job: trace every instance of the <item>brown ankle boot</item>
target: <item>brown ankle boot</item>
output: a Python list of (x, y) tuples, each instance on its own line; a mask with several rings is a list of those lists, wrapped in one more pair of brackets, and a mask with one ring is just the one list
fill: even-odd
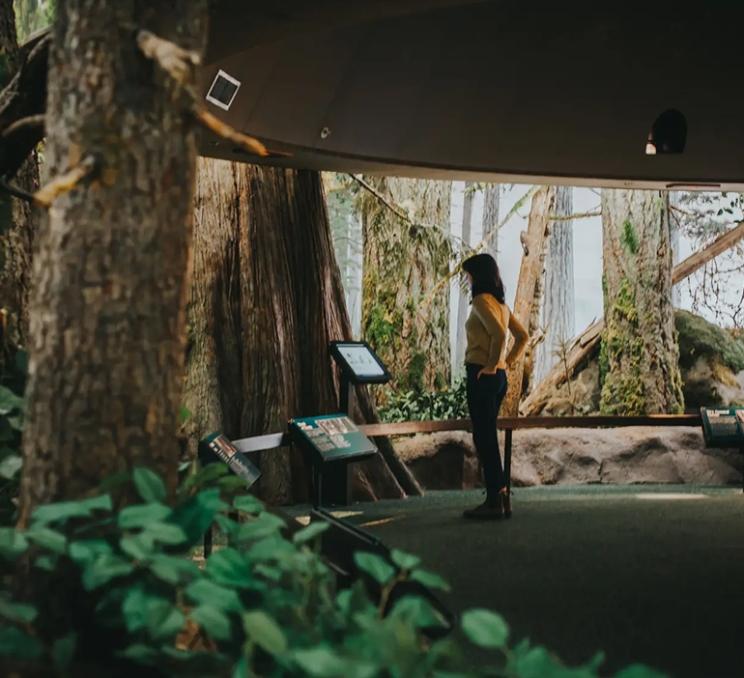
[(482, 504), (474, 508), (463, 511), (463, 517), (467, 519), (484, 520), (496, 520), (504, 517), (504, 513), (502, 503), (498, 496), (495, 500), (487, 498)]

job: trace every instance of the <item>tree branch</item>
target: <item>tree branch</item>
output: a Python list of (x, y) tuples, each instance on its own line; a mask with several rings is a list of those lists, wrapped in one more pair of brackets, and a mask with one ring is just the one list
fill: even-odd
[(201, 61), (199, 54), (194, 51), (184, 49), (172, 42), (162, 38), (146, 30), (140, 30), (137, 35), (137, 44), (145, 56), (153, 60), (181, 86), (190, 80), (195, 68)]
[(3, 140), (7, 139), (20, 132), (25, 132), (30, 130), (43, 137), (45, 126), (45, 114), (29, 115), (12, 123), (5, 128), (0, 136)]
[(270, 153), (266, 147), (258, 140), (252, 137), (239, 132), (229, 125), (225, 123), (211, 113), (199, 106), (195, 104), (193, 113), (196, 119), (201, 125), (221, 138), (231, 141), (250, 153), (254, 154), (261, 157), (267, 157), (271, 155), (286, 155), (273, 152)]
[(55, 178), (34, 194), (34, 201), (42, 207), (49, 208), (56, 198), (63, 194), (71, 191), (77, 186), (86, 178), (94, 174), (99, 169), (99, 162), (94, 156), (90, 155), (84, 158), (80, 163), (72, 168), (62, 175)]

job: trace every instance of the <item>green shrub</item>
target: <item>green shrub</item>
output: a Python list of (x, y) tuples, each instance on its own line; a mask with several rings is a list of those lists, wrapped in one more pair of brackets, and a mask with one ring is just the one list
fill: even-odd
[(466, 382), (463, 378), (456, 382), (454, 387), (435, 392), (419, 391), (392, 392), (379, 412), (382, 422), (393, 422), (415, 420), (441, 420), (468, 417), (466, 394)]
[(2, 358), (2, 374), (0, 374), (0, 525), (9, 524), (15, 515), (21, 464), (21, 435), (23, 424), (23, 408), (24, 402), (22, 396), (25, 387), (26, 373), (26, 351), (17, 350)]
[[(0, 528), (0, 555), (6, 564), (4, 593), (0, 596), (0, 663), (9, 669), (49, 675), (112, 675), (307, 676), (340, 677), (480, 675), (594, 677), (602, 659), (600, 655), (583, 667), (569, 669), (546, 650), (523, 641), (511, 646), (508, 626), (500, 616), (487, 610), (471, 610), (463, 614), (458, 627), (441, 639), (429, 640), (420, 629), (443, 623), (441, 617), (425, 599), (410, 594), (399, 599), (384, 613), (396, 582), (414, 580), (434, 589), (448, 587), (437, 575), (421, 568), (418, 557), (394, 550), (391, 563), (373, 553), (356, 553), (356, 564), (377, 586), (377, 596), (360, 581), (338, 592), (334, 575), (318, 553), (318, 537), (326, 526), (312, 523), (289, 538), (283, 534), (284, 521), (251, 495), (232, 496), (240, 479), (225, 476), (225, 466), (215, 464), (184, 479), (175, 506), (167, 506), (163, 481), (149, 470), (136, 468), (130, 481), (142, 502), (115, 511), (109, 494), (37, 507), (27, 530)], [(207, 527), (215, 522), (226, 535), (228, 545), (214, 552), (201, 567), (191, 558)], [(10, 596), (10, 578), (20, 561), (26, 563), (36, 599), (18, 599)], [(472, 669), (472, 644), (488, 654), (487, 667)], [(649, 670), (636, 668), (628, 676), (653, 676)]]

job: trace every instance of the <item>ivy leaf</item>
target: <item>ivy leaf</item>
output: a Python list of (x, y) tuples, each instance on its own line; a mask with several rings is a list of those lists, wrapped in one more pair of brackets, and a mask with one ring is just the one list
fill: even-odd
[(391, 613), (394, 616), (401, 617), (409, 624), (415, 627), (420, 628), (442, 626), (446, 626), (446, 622), (429, 601), (419, 596), (408, 595), (403, 597), (395, 603)]
[(6, 415), (15, 410), (21, 409), (23, 405), (23, 399), (14, 393), (7, 387), (0, 385), (0, 415)]
[(402, 570), (411, 570), (418, 566), (421, 562), (421, 559), (417, 556), (407, 553), (397, 549), (393, 549), (391, 553), (391, 557), (394, 563)]
[(118, 544), (123, 552), (135, 560), (139, 561), (148, 559), (152, 553), (154, 544), (152, 539), (143, 534), (139, 534), (135, 536), (123, 536)]
[(112, 547), (106, 540), (100, 539), (91, 539), (87, 540), (82, 540), (71, 542), (69, 546), (69, 554), (72, 560), (79, 565), (87, 564), (91, 562), (101, 555), (113, 553)]
[(303, 528), (293, 535), (292, 541), (296, 544), (299, 545), (315, 539), (330, 527), (329, 523), (323, 522), (314, 522)]
[(123, 529), (128, 529), (140, 527), (145, 527), (149, 524), (160, 521), (168, 517), (171, 513), (170, 508), (158, 502), (151, 502), (151, 503), (129, 506), (125, 508), (119, 513), (118, 520), (118, 525)]
[(25, 536), (34, 543), (58, 554), (64, 554), (67, 541), (65, 535), (50, 528), (37, 526), (33, 526), (25, 532)]
[(263, 611), (256, 610), (247, 613), (243, 615), (243, 623), (246, 634), (259, 646), (271, 655), (278, 655), (283, 653), (287, 650), (288, 643), (283, 631), (274, 619)]
[(38, 507), (32, 514), (32, 519), (35, 525), (40, 524), (42, 525), (53, 522), (63, 522), (71, 518), (90, 516), (93, 511), (97, 510), (112, 511), (112, 502), (109, 494), (104, 494), (93, 497), (77, 501), (70, 501), (47, 504)]
[(0, 477), (1, 477), (7, 480), (12, 480), (20, 470), (22, 466), (22, 459), (20, 455), (13, 454), (6, 457), (0, 463)]
[(240, 542), (245, 541), (253, 540), (275, 535), (285, 526), (284, 520), (275, 515), (267, 512), (263, 512), (254, 519), (242, 524), (236, 535), (236, 540)]
[(345, 676), (347, 669), (347, 663), (330, 648), (326, 646), (319, 646), (314, 648), (298, 650), (293, 653), (293, 658), (301, 670), (308, 675), (317, 676), (325, 678), (339, 676)]
[(54, 641), (51, 651), (53, 662), (58, 671), (64, 671), (69, 665), (75, 652), (77, 641), (77, 634), (72, 632)]
[(86, 567), (83, 573), (82, 580), (84, 588), (89, 591), (99, 587), (107, 583), (115, 578), (128, 575), (134, 570), (134, 566), (126, 560), (118, 556), (114, 555), (105, 554), (100, 556)]
[(255, 581), (249, 564), (244, 556), (236, 550), (228, 547), (215, 552), (207, 559), (205, 571), (215, 582), (238, 588), (250, 588)]
[(192, 578), (198, 576), (200, 571), (197, 565), (190, 560), (177, 556), (172, 556), (164, 554), (155, 554), (151, 559), (149, 567), (152, 573), (160, 579), (166, 582), (174, 585), (180, 582), (182, 578)]
[(135, 487), (140, 496), (144, 501), (149, 503), (164, 502), (166, 498), (166, 491), (165, 486), (160, 476), (149, 469), (144, 467), (136, 467), (133, 472), (132, 476)]
[(421, 569), (416, 569), (410, 574), (409, 578), (413, 581), (420, 583), (426, 587), (441, 590), (447, 592), (451, 590), (449, 583), (437, 574)]
[(502, 616), (485, 609), (472, 609), (467, 611), (462, 615), (461, 624), (463, 631), (470, 641), (481, 647), (499, 649), (505, 647), (509, 634), (509, 629)]
[(255, 496), (249, 494), (245, 494), (235, 498), (233, 501), (233, 507), (237, 510), (256, 515), (264, 511), (264, 504)]
[(37, 609), (33, 606), (28, 604), (12, 602), (0, 596), (0, 616), (11, 621), (26, 623), (32, 622), (36, 617), (38, 613)]
[(23, 532), (19, 531), (11, 527), (0, 528), (0, 554), (6, 558), (14, 558), (25, 552), (28, 547), (28, 542)]
[(185, 590), (186, 595), (197, 603), (207, 604), (223, 610), (242, 612), (243, 606), (235, 591), (219, 585), (207, 579), (203, 578), (195, 581), (188, 586)]
[(0, 656), (10, 656), (17, 660), (31, 660), (39, 658), (44, 653), (44, 648), (40, 641), (22, 631), (18, 628), (14, 626), (6, 626), (0, 629)]
[(152, 539), (170, 545), (176, 545), (184, 543), (188, 538), (183, 529), (179, 526), (171, 523), (159, 522), (148, 524), (143, 533)]
[(381, 585), (387, 584), (396, 574), (395, 570), (385, 559), (378, 555), (366, 552), (358, 552), (354, 554), (354, 562), (359, 568), (368, 574)]
[(211, 605), (203, 604), (195, 608), (191, 611), (190, 616), (204, 631), (217, 640), (229, 640), (231, 633), (231, 628), (230, 621), (226, 614), (221, 610)]

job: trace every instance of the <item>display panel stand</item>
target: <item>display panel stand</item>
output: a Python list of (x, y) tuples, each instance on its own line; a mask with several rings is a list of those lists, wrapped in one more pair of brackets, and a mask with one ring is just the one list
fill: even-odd
[[(738, 447), (741, 453), (744, 454), (744, 407), (714, 408), (701, 407), (700, 409), (703, 432), (706, 447), (727, 448)], [(744, 476), (742, 482), (742, 489), (744, 492)]]
[[(349, 414), (351, 393), (354, 386), (360, 384), (380, 384), (389, 381), (391, 376), (381, 360), (367, 343), (362, 341), (335, 341), (330, 343), (330, 352), (341, 373), (339, 392), (339, 411)], [(323, 468), (321, 481), (323, 488), (322, 501), (326, 504), (347, 505), (351, 503), (351, 489), (350, 468), (348, 462), (340, 462)]]

